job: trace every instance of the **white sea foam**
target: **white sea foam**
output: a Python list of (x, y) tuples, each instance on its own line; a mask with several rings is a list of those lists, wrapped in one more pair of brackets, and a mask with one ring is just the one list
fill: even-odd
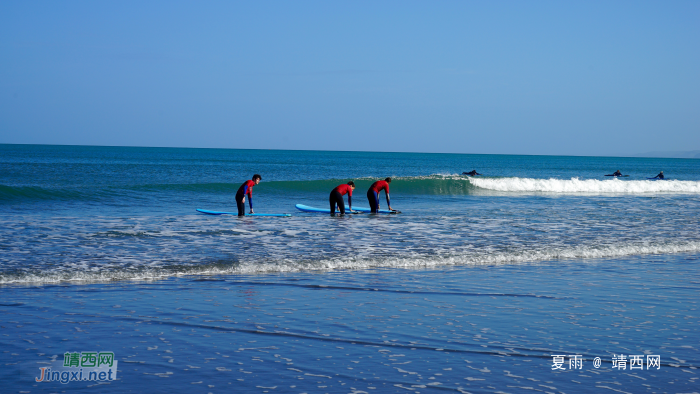
[(470, 179), (471, 184), (480, 188), (505, 192), (534, 192), (557, 193), (591, 193), (595, 194), (618, 193), (633, 194), (656, 193), (672, 193), (691, 194), (700, 193), (700, 181), (692, 181), (666, 180), (661, 181), (639, 180), (622, 180), (618, 179), (602, 180), (589, 179), (583, 180), (572, 178), (568, 180), (558, 179), (515, 178), (474, 178)]
[(356, 257), (322, 259), (314, 261), (298, 261), (287, 259), (276, 261), (246, 261), (229, 265), (222, 264), (201, 266), (148, 268), (136, 270), (125, 270), (121, 269), (92, 271), (80, 270), (51, 271), (27, 273), (16, 276), (0, 276), (0, 284), (34, 284), (68, 282), (81, 283), (106, 282), (118, 280), (158, 280), (172, 277), (241, 274), (258, 274), (300, 272), (307, 271), (356, 270), (382, 268), (426, 268), (446, 266), (493, 265), (533, 263), (548, 261), (563, 261), (577, 259), (615, 258), (638, 255), (684, 253), (700, 252), (700, 240), (659, 244), (643, 242), (637, 243), (592, 246), (525, 248), (517, 251), (501, 252), (478, 251), (445, 256), (411, 254), (403, 257), (368, 258)]

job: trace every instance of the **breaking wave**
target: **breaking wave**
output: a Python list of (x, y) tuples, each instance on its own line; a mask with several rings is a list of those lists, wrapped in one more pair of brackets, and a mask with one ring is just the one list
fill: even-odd
[(685, 253), (700, 252), (700, 241), (682, 241), (671, 243), (653, 243), (645, 242), (609, 245), (529, 248), (513, 251), (475, 251), (444, 256), (428, 255), (418, 255), (377, 258), (350, 257), (344, 258), (338, 257), (314, 260), (294, 260), (286, 259), (259, 261), (219, 261), (194, 265), (171, 265), (165, 264), (159, 267), (134, 267), (130, 269), (117, 265), (106, 267), (88, 269), (67, 266), (62, 269), (55, 267), (50, 270), (38, 270), (26, 271), (18, 270), (0, 273), (0, 285), (35, 285), (64, 282), (87, 283), (127, 280), (158, 280), (183, 276), (240, 275), (318, 271), (347, 270), (357, 270), (383, 268), (421, 269), (445, 266), (467, 266), (515, 264), (586, 259), (615, 258), (638, 255)]
[(530, 193), (534, 192), (553, 193), (590, 193), (595, 194), (618, 193), (632, 194), (663, 193), (695, 194), (700, 192), (700, 181), (692, 181), (666, 180), (661, 181), (643, 180), (621, 180), (617, 179), (603, 180), (588, 179), (582, 180), (574, 178), (568, 180), (554, 179), (543, 179), (521, 178), (474, 178), (470, 179), (471, 184), (479, 188), (502, 192), (520, 192)]
[[(407, 195), (459, 195), (482, 194), (491, 192), (508, 193), (582, 193), (597, 194), (614, 193), (637, 194), (659, 193), (700, 194), (700, 181), (665, 180), (661, 181), (612, 179), (608, 180), (585, 179), (571, 178), (573, 179), (496, 178), (482, 177), (474, 178), (458, 175), (436, 175), (409, 177), (394, 177), (390, 187), (393, 193), (399, 193)], [(108, 202), (114, 200), (133, 199), (138, 200), (148, 196), (158, 198), (159, 195), (176, 193), (215, 194), (230, 194), (235, 193), (239, 185), (228, 183), (186, 183), (184, 184), (156, 184), (93, 186), (58, 188), (0, 186), (0, 203), (15, 203), (29, 201), (44, 201), (48, 200)], [(353, 180), (357, 187), (357, 193), (364, 193), (377, 178), (357, 178), (353, 179), (331, 179), (300, 181), (276, 181), (264, 182), (256, 187), (256, 192), (285, 194), (291, 192), (328, 194), (336, 185)]]

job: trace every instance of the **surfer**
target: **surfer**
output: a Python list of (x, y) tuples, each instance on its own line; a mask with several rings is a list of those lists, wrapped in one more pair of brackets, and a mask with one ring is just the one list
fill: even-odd
[(613, 173), (614, 174), (604, 175), (606, 176), (619, 177), (623, 176), (620, 171), (621, 170), (618, 170)]
[(665, 178), (662, 170), (658, 175), (653, 178), (649, 178), (652, 179), (663, 179)]
[(253, 186), (258, 185), (261, 179), (261, 175), (256, 174), (252, 176), (252, 180), (248, 180), (243, 183), (239, 188), (236, 194), (235, 199), (237, 204), (238, 212), (238, 216), (245, 216), (245, 196), (247, 193), (250, 209), (250, 214), (253, 214), (252, 192)]
[(331, 216), (335, 215), (336, 204), (342, 216), (345, 214), (345, 208), (344, 204), (343, 195), (348, 194), (348, 201), (349, 209), (352, 213), (352, 204), (351, 199), (353, 190), (355, 189), (355, 185), (353, 181), (351, 181), (346, 184), (342, 184), (334, 188), (331, 192), (329, 197), (330, 207), (330, 212)]
[(389, 188), (389, 184), (392, 181), (390, 177), (385, 178), (387, 179), (374, 182), (370, 187), (367, 193), (367, 195), (372, 213), (378, 213), (380, 207), (379, 202), (379, 195), (382, 190), (385, 191), (388, 208), (391, 211), (393, 211), (390, 204)]
[(473, 170), (469, 172), (464, 172), (461, 174), (466, 175), (472, 176), (483, 175), (478, 173), (477, 174), (476, 170)]

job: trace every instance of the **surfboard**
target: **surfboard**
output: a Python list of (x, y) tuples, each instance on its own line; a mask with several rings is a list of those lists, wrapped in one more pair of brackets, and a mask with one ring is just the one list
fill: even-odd
[(663, 178), (663, 179), (656, 177), (652, 177), (654, 178), (646, 178), (649, 180), (665, 180), (668, 178)]
[[(200, 209), (196, 209), (198, 212), (211, 215), (232, 215), (236, 216), (239, 214), (236, 212), (231, 212), (215, 211)], [(265, 216), (270, 217), (289, 217), (293, 215), (289, 214), (267, 214), (255, 213), (253, 214), (246, 214), (246, 216), (250, 216), (261, 217)]]
[[(295, 207), (300, 210), (305, 212), (309, 212), (324, 213), (330, 214), (330, 209), (326, 209), (313, 207), (302, 204), (296, 204)], [(353, 207), (353, 211), (359, 211), (363, 213), (370, 213), (372, 209), (364, 207)], [(386, 213), (391, 214), (400, 213), (400, 211), (396, 211), (382, 210), (380, 208), (379, 213)], [(348, 214), (349, 208), (346, 204), (345, 209)]]
[(619, 175), (617, 176), (610, 174), (606, 175), (603, 176), (619, 177), (629, 177), (629, 175)]

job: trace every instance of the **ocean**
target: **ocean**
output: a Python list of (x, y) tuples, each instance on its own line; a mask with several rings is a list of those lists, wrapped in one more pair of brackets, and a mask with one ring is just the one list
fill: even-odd
[[(154, 392), (434, 392), (698, 392), (700, 324), (700, 159), (490, 155), (24, 145), (0, 145), (0, 337), (3, 392), (65, 391)], [(328, 194), (337, 185), (354, 180), (353, 206), (368, 206), (366, 190), (373, 181), (391, 176), (391, 206), (401, 214), (334, 216), (297, 211), (295, 203), (328, 209)], [(62, 363), (68, 353), (111, 352), (119, 363), (116, 379), (37, 381), (42, 368)], [(205, 216), (194, 209), (236, 211), (235, 192), (256, 172), (263, 177), (252, 193), (256, 213), (291, 213), (291, 217)], [(603, 176), (617, 170), (630, 176), (618, 179)], [(663, 170), (667, 180), (647, 180)], [(482, 176), (459, 175), (475, 168)]]

